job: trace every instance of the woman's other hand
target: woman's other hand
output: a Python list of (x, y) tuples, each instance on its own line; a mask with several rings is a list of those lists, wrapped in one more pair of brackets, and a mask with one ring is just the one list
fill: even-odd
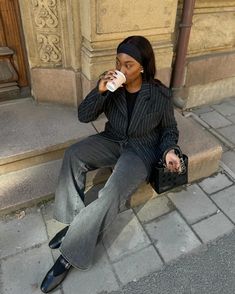
[(110, 71), (106, 71), (102, 74), (101, 74), (99, 78), (100, 78), (98, 86), (98, 89), (100, 93), (105, 93), (103, 92), (107, 91), (106, 85), (107, 83), (108, 82), (114, 79), (115, 77), (115, 70), (108, 70)]
[(180, 160), (179, 158), (175, 153), (173, 149), (171, 150), (166, 154), (165, 159), (166, 166), (169, 171), (174, 172), (179, 172), (181, 171)]

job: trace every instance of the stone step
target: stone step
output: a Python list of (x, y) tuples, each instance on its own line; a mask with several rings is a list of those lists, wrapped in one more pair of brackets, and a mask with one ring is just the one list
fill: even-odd
[[(2, 215), (28, 207), (36, 204), (53, 198), (57, 182), (62, 160), (56, 160), (27, 168), (0, 176), (0, 215)], [(108, 177), (111, 173), (111, 169), (106, 168), (95, 171), (89, 172), (87, 176), (86, 185), (86, 190), (89, 191), (92, 187), (104, 182)]]
[(0, 214), (8, 213), (16, 210), (34, 205), (39, 201), (50, 199), (52, 197), (55, 190), (58, 173), (61, 163), (61, 159), (56, 161), (47, 163), (36, 166), (31, 167), (21, 170), (14, 172), (8, 173), (4, 175), (0, 176)]
[(61, 158), (65, 149), (73, 143), (96, 132), (92, 124), (85, 124), (78, 122), (76, 109), (60, 105), (37, 104), (32, 98), (22, 99), (0, 104), (0, 123), (1, 127), (0, 138), (0, 176), (9, 172), (23, 169), (34, 165)]
[[(62, 156), (63, 150), (67, 146), (74, 140), (78, 140), (102, 130), (104, 126), (105, 119), (101, 117), (93, 124), (82, 124), (77, 122), (76, 113), (74, 109), (53, 105), (35, 105), (34, 101), (30, 101), (15, 103), (12, 111), (10, 104), (5, 104), (5, 107), (0, 106), (0, 118), (3, 129), (0, 147), (0, 162), (2, 170), (2, 174), (0, 178), (0, 213), (3, 214), (23, 208), (53, 197), (56, 185), (61, 162), (55, 158)], [(195, 123), (192, 119), (184, 117), (176, 111), (175, 113), (180, 133), (179, 145), (189, 158), (189, 183), (205, 177), (209, 176), (217, 171), (219, 166), (219, 160), (222, 154), (222, 148), (216, 139), (200, 126)], [(144, 184), (132, 195), (128, 205), (135, 206), (145, 202), (149, 199), (158, 195), (153, 190), (150, 185)], [(110, 174), (110, 170), (99, 170), (88, 174), (87, 189), (105, 181)], [(25, 122), (21, 121), (24, 116), (25, 113)], [(24, 110), (25, 105), (28, 111)], [(20, 125), (19, 129), (17, 123)]]

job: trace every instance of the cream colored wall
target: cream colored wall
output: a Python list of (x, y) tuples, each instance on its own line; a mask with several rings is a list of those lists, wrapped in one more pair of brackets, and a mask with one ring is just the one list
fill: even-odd
[[(173, 51), (172, 35), (174, 31), (177, 4), (176, 0), (157, 1), (143, 0), (130, 1), (122, 0), (117, 1), (111, 0), (72, 0), (68, 1), (60, 0), (41, 0), (29, 1), (19, 0), (32, 80), (32, 91), (36, 99), (40, 101), (49, 101), (76, 105), (95, 83), (100, 73), (107, 69), (114, 67), (115, 53), (116, 46), (121, 40), (129, 35), (137, 34), (146, 36), (152, 43), (156, 54), (157, 66), (159, 70), (159, 77), (169, 84)], [(69, 78), (65, 79), (66, 72)]]
[(159, 76), (165, 83), (169, 84), (171, 71), (171, 66), (173, 54), (173, 48), (172, 35), (174, 32), (175, 20), (177, 8), (177, 1), (173, 0), (161, 1), (162, 0), (150, 1), (144, 1), (140, 0), (132, 1), (121, 0), (117, 1), (113, 0), (80, 0), (81, 10), (81, 22), (82, 46), (82, 61), (83, 83), (83, 93), (85, 94), (95, 82), (97, 78), (103, 71), (114, 67), (116, 48), (120, 41), (126, 37), (132, 35), (142, 35), (148, 38), (152, 44), (156, 55), (156, 59)]
[(191, 32), (188, 50), (188, 54), (185, 80), (186, 96), (187, 101), (186, 106), (188, 108), (203, 104), (207, 104), (213, 102), (235, 95), (235, 28), (235, 0), (228, 1), (224, 0), (196, 0), (196, 2), (193, 19), (193, 24)]
[[(145, 0), (118, 0), (37, 0), (31, 1), (19, 0), (32, 81), (32, 93), (38, 101), (48, 101), (73, 105), (77, 105), (88, 91), (94, 86), (100, 73), (114, 66), (116, 45), (128, 35), (145, 35), (151, 42), (155, 52), (159, 78), (168, 85), (170, 81), (172, 61), (177, 40), (176, 17), (178, 11), (178, 21), (180, 17), (183, 0)], [(207, 103), (206, 97), (199, 95), (205, 90), (210, 100), (220, 99), (221, 95), (217, 92), (217, 87), (225, 87), (223, 96), (233, 95), (233, 91), (229, 85), (234, 82), (235, 77), (232, 70), (228, 73), (225, 68), (216, 79), (220, 78), (220, 84), (207, 68), (213, 63), (218, 54), (223, 54), (222, 59), (216, 58), (219, 67), (226, 54), (230, 53), (227, 63), (233, 62), (233, 55), (235, 43), (234, 29), (235, 25), (235, 1), (217, 0), (196, 0), (193, 22), (189, 45), (182, 98), (185, 102), (186, 107), (191, 107), (200, 104)], [(195, 78), (202, 67), (206, 74), (204, 80)], [(226, 81), (222, 81), (224, 76), (228, 77)], [(201, 63), (198, 70), (198, 59)]]

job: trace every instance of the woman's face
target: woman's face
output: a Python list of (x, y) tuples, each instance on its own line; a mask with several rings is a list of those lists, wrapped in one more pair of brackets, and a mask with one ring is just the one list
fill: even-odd
[(116, 59), (116, 69), (122, 72), (126, 77), (126, 83), (124, 84), (128, 84), (139, 81), (141, 84), (142, 80), (141, 71), (143, 68), (140, 63), (130, 56), (124, 53), (118, 53)]

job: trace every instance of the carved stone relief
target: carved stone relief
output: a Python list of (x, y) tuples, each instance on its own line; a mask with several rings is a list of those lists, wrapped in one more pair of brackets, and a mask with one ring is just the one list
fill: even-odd
[(40, 58), (43, 62), (50, 62), (57, 63), (61, 62), (62, 57), (61, 55), (60, 42), (60, 38), (56, 35), (49, 35), (37, 34), (37, 40)]
[(35, 17), (35, 23), (37, 27), (42, 28), (56, 28), (58, 25), (58, 17), (57, 4), (57, 0), (33, 0), (33, 5)]
[(58, 15), (58, 0), (32, 0), (32, 8), (34, 19), (35, 28), (37, 39), (36, 37), (37, 44), (37, 48), (40, 60), (45, 64), (60, 65), (62, 64), (62, 54), (60, 22)]

